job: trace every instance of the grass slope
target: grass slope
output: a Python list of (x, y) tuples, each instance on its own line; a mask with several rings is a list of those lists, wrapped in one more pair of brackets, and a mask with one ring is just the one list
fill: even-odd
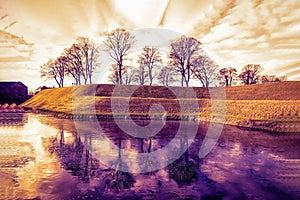
[[(300, 120), (299, 111), (300, 113), (300, 82), (292, 81), (294, 82), (267, 83), (258, 85), (238, 86), (225, 88), (226, 95), (226, 121), (230, 124), (239, 124), (243, 123), (246, 127), (249, 120), (256, 121), (291, 122), (299, 124)], [(170, 118), (176, 118), (180, 113), (186, 116), (200, 117), (201, 119), (210, 120), (211, 115), (218, 117), (222, 114), (222, 109), (224, 105), (224, 101), (221, 92), (224, 88), (193, 88), (198, 99), (182, 99), (187, 105), (191, 105), (195, 101), (199, 102), (200, 112), (196, 110), (191, 106), (185, 111), (180, 110), (179, 102), (174, 93), (166, 87), (158, 86), (140, 86), (133, 94), (130, 98), (130, 114), (133, 116), (147, 116), (149, 109), (153, 103), (163, 105)], [(97, 115), (111, 115), (111, 96), (115, 85), (104, 84), (102, 85), (90, 85), (52, 89), (42, 91), (21, 105), (27, 108), (49, 111), (56, 113), (62, 113), (71, 116), (73, 112), (73, 106), (77, 107), (76, 114), (89, 115), (94, 108)], [(179, 87), (172, 87), (172, 90), (183, 96), (186, 92), (185, 88)], [(132, 91), (135, 86), (122, 85), (120, 86), (125, 93)], [(209, 95), (211, 94), (218, 99), (213, 101), (215, 108), (213, 113), (211, 112), (212, 102)], [(122, 100), (129, 97), (119, 96), (114, 98), (120, 98), (120, 105), (114, 106), (124, 106)], [(125, 113), (117, 113), (122, 117)], [(300, 128), (296, 125), (295, 131)], [(73, 97), (77, 101), (72, 101)]]

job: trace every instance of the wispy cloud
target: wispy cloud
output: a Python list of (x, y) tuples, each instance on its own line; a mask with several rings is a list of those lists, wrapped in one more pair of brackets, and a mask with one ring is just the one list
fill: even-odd
[(210, 9), (201, 14), (202, 18), (201, 17), (191, 33), (195, 35), (203, 42), (206, 49), (219, 63), (222, 66), (230, 65), (239, 68), (248, 63), (258, 63), (263, 64), (266, 72), (275, 73), (278, 71), (285, 73), (278, 69), (299, 61), (298, 55), (300, 54), (299, 42), (300, 38), (300, 18), (299, 14), (300, 8), (300, 2), (295, 0), (285, 1), (260, 1), (250, 0), (238, 1), (227, 1), (216, 1), (209, 6)]
[(266, 1), (260, 0), (231, 0), (227, 1), (219, 0), (147, 0), (143, 1), (137, 0), (91, 0), (87, 1), (75, 0), (59, 0), (47, 1), (25, 0), (1, 0), (0, 12), (4, 14), (0, 15), (0, 60), (3, 67), (13, 63), (19, 70), (28, 66), (38, 74), (40, 66), (48, 60), (57, 56), (79, 36), (89, 36), (98, 42), (103, 33), (115, 27), (123, 27), (127, 29), (132, 29), (148, 27), (161, 27), (194, 36), (200, 39), (209, 55), (222, 67), (231, 66), (240, 68), (249, 63), (261, 63), (267, 73), (287, 73), (292, 77), (296, 77), (297, 69), (292, 72), (286, 70), (296, 69), (300, 61), (299, 55), (300, 51), (300, 1), (296, 0), (283, 1), (279, 0)]
[(192, 32), (193, 35), (195, 35), (200, 38), (204, 36), (210, 32), (215, 27), (220, 24), (221, 20), (227, 16), (228, 16), (230, 10), (236, 6), (236, 1), (234, 0), (227, 1), (217, 0), (219, 1), (214, 1), (211, 3), (209, 3), (207, 7), (203, 12), (199, 13), (199, 17), (198, 21), (199, 22), (194, 25), (194, 29)]
[(30, 61), (32, 56), (33, 52), (32, 44), (26, 42), (23, 38), (5, 31), (1, 30), (0, 31), (0, 62), (19, 62)]

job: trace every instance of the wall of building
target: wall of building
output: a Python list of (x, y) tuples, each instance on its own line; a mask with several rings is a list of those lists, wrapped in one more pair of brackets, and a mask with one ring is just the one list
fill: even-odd
[(9, 104), (13, 103), (20, 104), (24, 102), (28, 99), (28, 88), (23, 83), (19, 82), (0, 82), (0, 104), (8, 103)]

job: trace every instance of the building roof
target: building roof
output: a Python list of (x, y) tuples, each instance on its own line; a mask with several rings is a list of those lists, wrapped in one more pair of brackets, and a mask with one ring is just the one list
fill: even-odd
[(25, 86), (26, 88), (27, 86), (26, 85), (19, 81), (0, 81), (0, 85), (6, 85), (17, 84), (15, 83), (20, 84), (21, 84)]

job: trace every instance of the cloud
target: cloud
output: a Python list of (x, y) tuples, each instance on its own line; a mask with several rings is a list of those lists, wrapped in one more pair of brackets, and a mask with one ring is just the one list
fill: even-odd
[(275, 73), (285, 73), (282, 71), (279, 72), (279, 69), (287, 65), (300, 62), (299, 54), (300, 54), (299, 42), (300, 32), (300, 18), (299, 14), (300, 8), (300, 2), (295, 0), (287, 1), (260, 1), (248, 0), (240, 1), (231, 1), (229, 5), (222, 1), (210, 3), (208, 11), (202, 13), (192, 33), (199, 37), (209, 55), (210, 55), (222, 66), (233, 66), (239, 69), (246, 64), (251, 63), (261, 63), (265, 69), (265, 73), (269, 72)]
[[(6, 18), (7, 16), (8, 18), (8, 14), (6, 14), (0, 17), (0, 21)], [(1, 8), (1, 7), (0, 6), (0, 8)]]
[(0, 62), (19, 62), (30, 61), (30, 58), (21, 56), (15, 56), (13, 57), (0, 57)]
[(27, 42), (22, 38), (16, 35), (10, 33), (3, 30), (0, 30), (0, 62), (18, 62), (31, 61), (31, 58), (33, 53), (32, 44), (31, 44)]
[(235, 0), (225, 1), (217, 0), (219, 1), (213, 1), (207, 5), (207, 7), (202, 10), (204, 11), (199, 13), (198, 22), (192, 27), (194, 27), (192, 31), (191, 30), (192, 35), (194, 35), (200, 38), (204, 36), (210, 32), (213, 28), (220, 24), (221, 20), (225, 17), (227, 16), (231, 9), (233, 9), (236, 5), (236, 1)]
[(160, 20), (158, 20), (157, 26), (158, 26), (170, 29), (174, 31), (180, 32), (186, 34), (191, 32), (192, 26), (196, 22), (199, 17), (199, 13), (203, 12), (206, 9), (207, 5), (207, 0), (200, 1), (198, 0), (188, 0), (184, 1), (180, 0), (168, 0), (161, 4), (163, 8), (159, 14)]
[[(26, 66), (38, 72), (39, 66), (51, 58), (59, 56), (63, 49), (70, 46), (73, 41), (79, 36), (88, 36), (99, 42), (104, 32), (120, 26), (130, 30), (147, 27), (157, 27), (169, 29), (199, 38), (208, 54), (222, 67), (231, 66), (240, 68), (249, 63), (261, 63), (265, 69), (264, 73), (285, 73), (280, 69), (300, 62), (299, 54), (300, 20), (300, 1), (296, 0), (283, 1), (279, 0), (266, 1), (260, 0), (231, 0), (227, 1), (219, 0), (163, 0), (151, 1), (147, 4), (138, 0), (121, 1), (109, 0), (91, 0), (87, 1), (75, 0), (68, 0), (62, 1), (58, 0), (48, 1), (22, 0), (1, 0), (1, 10), (4, 14), (0, 16), (0, 58), (1, 64), (13, 63), (18, 70)], [(2, 29), (16, 21), (17, 23), (3, 31)], [(15, 60), (20, 62), (10, 62)]]

